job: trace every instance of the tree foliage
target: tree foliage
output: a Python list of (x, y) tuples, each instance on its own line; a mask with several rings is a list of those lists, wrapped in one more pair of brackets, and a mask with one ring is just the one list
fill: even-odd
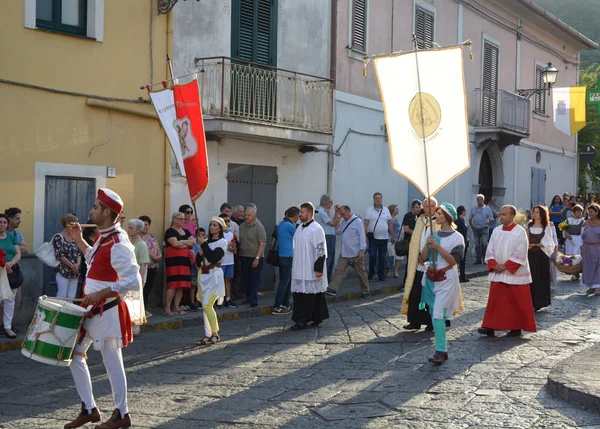
[[(596, 150), (596, 156), (594, 160), (588, 164), (584, 163), (580, 163), (579, 168), (579, 182), (580, 192), (587, 193), (587, 188), (588, 179), (591, 180), (592, 187), (596, 188), (600, 181), (600, 161), (599, 157), (600, 153), (600, 141), (599, 137), (600, 129), (600, 118), (597, 112), (596, 106), (588, 106), (586, 114), (587, 125), (578, 133), (578, 152), (587, 146), (593, 146)], [(597, 83), (600, 76), (600, 64), (592, 64), (587, 67), (580, 70), (580, 85), (592, 90), (596, 89)]]

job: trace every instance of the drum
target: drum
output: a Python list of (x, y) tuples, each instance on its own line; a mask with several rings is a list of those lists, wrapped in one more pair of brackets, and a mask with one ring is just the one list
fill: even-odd
[(59, 299), (53, 299), (43, 296), (39, 298), (35, 314), (23, 343), (22, 354), (31, 359), (44, 363), (56, 366), (69, 366), (71, 362), (75, 345), (85, 317), (86, 309)]

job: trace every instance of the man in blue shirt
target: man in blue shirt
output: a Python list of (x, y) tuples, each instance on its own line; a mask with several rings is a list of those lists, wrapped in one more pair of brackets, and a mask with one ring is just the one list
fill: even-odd
[(325, 233), (327, 248), (327, 258), (326, 262), (327, 266), (327, 278), (328, 280), (332, 279), (335, 255), (336, 243), (336, 234), (335, 229), (341, 219), (337, 209), (333, 219), (329, 215), (327, 211), (333, 206), (333, 200), (329, 195), (325, 194), (320, 197), (320, 205), (315, 209), (314, 219), (323, 229)]
[(21, 223), (21, 209), (14, 207), (5, 210), (5, 214), (8, 218), (8, 227), (6, 232), (14, 236), (19, 246), (21, 254), (23, 255), (28, 253), (28, 248), (23, 235), (18, 229)]
[(343, 220), (339, 224), (336, 232), (342, 236), (342, 245), (340, 257), (336, 265), (333, 279), (330, 284), (325, 293), (331, 296), (335, 296), (343, 279), (346, 270), (348, 266), (352, 266), (359, 279), (361, 290), (361, 297), (366, 298), (370, 297), (369, 282), (364, 266), (364, 254), (367, 245), (363, 222), (351, 210), (349, 206), (345, 205), (340, 208), (340, 214)]
[(299, 208), (294, 206), (289, 208), (286, 212), (284, 220), (278, 224), (276, 233), (277, 241), (277, 248), (279, 259), (279, 282), (274, 303), (273, 314), (290, 314), (291, 308), (289, 302), (291, 291), (291, 281), (293, 257), (293, 238), (296, 231), (296, 225), (299, 215)]
[(470, 210), (469, 223), (473, 232), (476, 252), (476, 265), (482, 264), (486, 252), (489, 239), (489, 227), (494, 221), (494, 215), (491, 209), (484, 204), (485, 195), (479, 194), (477, 196), (477, 205)]

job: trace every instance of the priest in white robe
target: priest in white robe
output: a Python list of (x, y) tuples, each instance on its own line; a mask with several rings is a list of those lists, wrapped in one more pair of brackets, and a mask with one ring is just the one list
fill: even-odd
[(314, 205), (309, 202), (300, 205), (300, 219), (302, 223), (297, 229), (293, 239), (294, 256), (293, 260), (291, 289), (294, 301), (292, 319), (295, 323), (290, 329), (299, 330), (307, 328), (310, 321), (312, 327), (317, 327), (323, 320), (330, 318), (324, 293), (327, 289), (328, 281), (325, 267), (325, 261), (327, 257), (327, 250), (325, 234), (323, 229), (314, 219)]

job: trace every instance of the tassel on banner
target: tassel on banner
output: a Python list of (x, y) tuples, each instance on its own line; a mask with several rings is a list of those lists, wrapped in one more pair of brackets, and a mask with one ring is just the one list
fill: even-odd
[(463, 43), (465, 44), (463, 45), (468, 46), (469, 50), (469, 60), (471, 61), (475, 60), (474, 59), (472, 48), (472, 41), (469, 40)]

